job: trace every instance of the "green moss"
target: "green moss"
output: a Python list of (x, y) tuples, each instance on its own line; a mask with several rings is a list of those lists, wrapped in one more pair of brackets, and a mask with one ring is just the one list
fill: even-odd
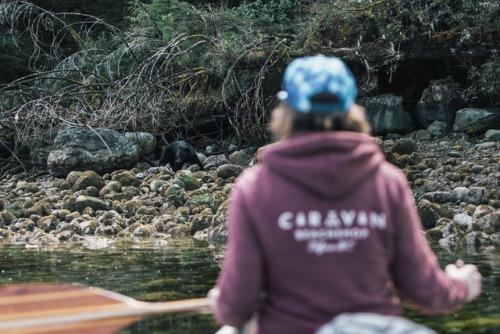
[(175, 195), (180, 195), (185, 192), (184, 191), (183, 187), (177, 184), (173, 184), (168, 190), (167, 193), (168, 196)]
[(211, 202), (211, 196), (207, 194), (203, 194), (199, 195), (196, 195), (192, 197), (192, 200), (199, 205), (204, 204), (210, 204)]
[(17, 202), (13, 202), (9, 207), (9, 212), (13, 215), (17, 217), (19, 217), (20, 213), (20, 204)]
[(181, 174), (174, 182), (174, 184), (188, 191), (198, 189), (201, 185), (199, 181), (195, 178), (190, 175), (186, 174)]

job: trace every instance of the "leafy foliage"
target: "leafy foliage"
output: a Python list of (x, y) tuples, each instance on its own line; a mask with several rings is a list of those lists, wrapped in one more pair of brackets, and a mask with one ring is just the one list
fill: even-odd
[[(136, 1), (128, 3), (133, 7), (131, 19), (137, 24), (146, 26), (150, 23), (153, 23), (155, 27), (161, 34), (161, 39), (167, 42), (179, 34), (200, 34), (205, 32), (203, 28), (204, 25), (197, 10), (186, 2), (177, 0), (154, 0), (149, 4), (141, 4)], [(138, 20), (133, 18), (135, 16), (142, 19), (145, 15), (149, 19), (142, 23)]]
[[(0, 0), (0, 67), (3, 73), (0, 89), (0, 126), (11, 128), (19, 142), (31, 148), (51, 142), (59, 129), (70, 124), (94, 127), (148, 131), (158, 136), (167, 133), (173, 140), (195, 135), (200, 141), (205, 138), (199, 126), (210, 125), (218, 136), (227, 126), (239, 140), (267, 140), (268, 113), (275, 102), (274, 95), (279, 90), (282, 67), (296, 56), (321, 52), (341, 56), (362, 68), (368, 75), (383, 70), (392, 75), (416, 45), (445, 48), (464, 58), (469, 80), (467, 90), (470, 101), (498, 103), (499, 57), (488, 52), (498, 44), (500, 4), (494, 0), (475, 1), (471, 0), (270, 0), (209, 2), (172, 0), (122, 1), (112, 10), (107, 1), (101, 0), (86, 5), (75, 0), (46, 2)], [(477, 43), (484, 43), (483, 63), (474, 62), (466, 52)]]
[(469, 72), (469, 78), (472, 83), (466, 91), (469, 100), (489, 101), (488, 105), (494, 105), (496, 101), (500, 101), (500, 55), (494, 54), (485, 62), (480, 66), (472, 66)]
[(251, 2), (245, 2), (236, 8), (235, 7), (235, 12), (240, 15), (249, 19), (258, 20), (264, 24), (279, 24), (284, 25), (292, 23), (294, 19), (300, 18), (301, 10), (307, 2), (302, 0), (297, 1), (289, 0), (274, 0), (266, 1), (258, 0)]

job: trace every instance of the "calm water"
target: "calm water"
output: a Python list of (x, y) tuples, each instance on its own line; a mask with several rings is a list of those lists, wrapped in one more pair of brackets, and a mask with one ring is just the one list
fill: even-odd
[[(216, 259), (220, 251), (202, 243), (194, 243), (190, 240), (173, 242), (163, 246), (126, 244), (111, 248), (95, 250), (76, 247), (51, 249), (27, 249), (20, 245), (0, 245), (0, 284), (36, 282), (81, 283), (114, 291), (143, 301), (164, 301), (203, 297), (213, 285), (219, 271), (219, 267)], [(455, 314), (445, 317), (423, 317), (408, 310), (407, 315), (414, 320), (430, 327), (441, 333), (500, 333), (500, 253), (476, 255), (450, 254), (439, 250), (438, 256), (443, 263), (454, 262), (458, 257), (478, 265), (483, 275), (484, 292), (478, 300), (466, 306)], [(144, 320), (124, 330), (122, 334), (142, 334), (146, 333), (163, 334), (171, 333), (212, 334), (218, 329), (210, 315), (171, 314)]]

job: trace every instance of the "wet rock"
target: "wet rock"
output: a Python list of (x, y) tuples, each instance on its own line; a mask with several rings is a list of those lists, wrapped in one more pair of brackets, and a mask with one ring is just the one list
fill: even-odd
[(148, 238), (152, 236), (156, 233), (156, 229), (153, 226), (149, 225), (144, 225), (138, 224), (138, 226), (134, 226), (134, 228), (129, 229), (135, 237), (137, 237)]
[(213, 145), (207, 145), (205, 149), (205, 155), (210, 156), (210, 155), (214, 155), (218, 154), (221, 150), (221, 149)]
[(129, 218), (135, 216), (137, 209), (143, 205), (142, 203), (143, 202), (138, 199), (133, 199), (126, 201), (123, 206), (123, 215), (127, 218)]
[(456, 201), (462, 202), (466, 201), (469, 196), (469, 188), (465, 187), (456, 187), (451, 192), (453, 200)]
[(459, 214), (458, 214), (453, 217), (453, 221), (454, 223), (459, 225), (462, 229), (465, 229), (471, 225), (472, 225), (473, 220), (471, 216), (465, 213), (461, 213)]
[(465, 108), (457, 111), (455, 120), (453, 126), (453, 130), (458, 132), (460, 131), (470, 133), (477, 133), (482, 131), (486, 128), (489, 128), (492, 124), (497, 123), (500, 118), (500, 114), (489, 111), (484, 109), (472, 108)]
[(66, 209), (70, 211), (76, 211), (76, 196), (72, 195), (68, 195), (63, 198), (62, 204), (61, 208)]
[(221, 191), (215, 191), (211, 196), (211, 208), (213, 212), (217, 212), (220, 207), (227, 199), (228, 195), (228, 191), (225, 193)]
[(35, 194), (39, 192), (40, 190), (39, 186), (33, 183), (27, 183), (24, 188), (24, 192), (28, 194)]
[(37, 227), (46, 232), (54, 231), (58, 227), (59, 221), (59, 219), (53, 214), (48, 216), (42, 217), (40, 218), (37, 223)]
[(244, 167), (248, 166), (252, 160), (251, 156), (247, 154), (247, 152), (243, 150), (239, 150), (229, 155), (229, 160), (231, 164), (238, 165)]
[(81, 173), (79, 177), (75, 181), (73, 185), (73, 190), (76, 191), (80, 190), (84, 190), (88, 187), (92, 186), (98, 189), (98, 190), (102, 189), (105, 185), (105, 181), (104, 180), (100, 175), (93, 171), (86, 171), (82, 173)]
[[(194, 205), (193, 207), (189, 206), (191, 214), (192, 215), (200, 214), (202, 212), (206, 210), (212, 214), (213, 214), (213, 212), (208, 204), (203, 204), (201, 205)], [(188, 203), (189, 205), (189, 202)]]
[(164, 188), (170, 184), (167, 181), (163, 180), (159, 180), (155, 179), (150, 182), (149, 187), (151, 190), (157, 193), (161, 193)]
[(126, 132), (124, 135), (127, 139), (139, 149), (139, 156), (144, 156), (153, 153), (154, 150), (157, 144), (155, 137), (151, 133), (143, 132)]
[(127, 228), (127, 222), (126, 218), (122, 216), (117, 212), (113, 210), (110, 210), (103, 213), (103, 214), (98, 217), (97, 221), (99, 225), (110, 226), (116, 224), (123, 228)]
[(495, 129), (491, 129), (485, 132), (485, 138), (487, 141), (498, 142), (496, 143), (500, 142), (500, 130)]
[(109, 181), (106, 185), (102, 187), (99, 193), (99, 197), (104, 198), (108, 198), (112, 197), (108, 195), (112, 194), (121, 193), (122, 184), (120, 182), (116, 181)]
[(15, 220), (14, 220), (11, 226), (11, 230), (15, 232), (20, 232), (24, 233), (27, 231), (33, 231), (36, 225), (36, 224), (32, 219), (28, 218), (19, 218)]
[(211, 194), (203, 192), (198, 192), (196, 193), (194, 192), (190, 194), (190, 198), (188, 202), (187, 201), (187, 206), (191, 208), (192, 210), (196, 207), (205, 206), (210, 206), (212, 203), (212, 198)]
[(225, 164), (231, 163), (229, 161), (224, 154), (218, 154), (220, 155), (215, 155), (207, 157), (204, 162), (205, 169), (215, 168)]
[(61, 232), (60, 232), (55, 235), (56, 238), (60, 241), (66, 241), (70, 240), (73, 235), (76, 234), (72, 231), (70, 230), (66, 230)]
[(88, 195), (88, 196), (97, 197), (99, 196), (99, 190), (94, 186), (90, 186), (85, 189), (85, 190)]
[(452, 131), (451, 125), (445, 122), (439, 121), (435, 121), (431, 123), (427, 129), (428, 132), (434, 137), (439, 137), (444, 135)]
[(94, 234), (97, 236), (112, 236), (116, 235), (122, 231), (123, 230), (119, 225), (115, 224), (108, 226), (99, 225), (96, 229)]
[[(140, 195), (140, 189), (134, 186), (126, 186), (122, 187), (122, 194), (121, 198), (126, 199), (131, 199), (136, 196)], [(112, 197), (115, 198), (117, 197)]]
[(216, 173), (217, 177), (224, 179), (228, 179), (232, 177), (237, 177), (243, 170), (244, 169), (240, 166), (235, 165), (231, 164), (226, 164), (217, 168)]
[(178, 208), (182, 206), (188, 201), (189, 197), (187, 193), (184, 188), (178, 185), (174, 184), (167, 189), (166, 194), (165, 194), (168, 202), (174, 206)]
[(81, 195), (76, 198), (75, 204), (76, 208), (77, 211), (82, 212), (88, 207), (94, 210), (95, 211), (100, 210), (104, 210), (108, 209), (108, 204), (100, 199), (95, 197)]
[(496, 211), (498, 212), (491, 213), (473, 221), (470, 225), (468, 231), (481, 231), (487, 234), (492, 234), (500, 232), (500, 211)]
[(114, 181), (118, 182), (123, 186), (131, 186), (138, 187), (141, 185), (141, 181), (130, 171), (126, 170), (122, 170), (114, 172), (110, 175), (112, 175), (111, 180)]
[(174, 184), (179, 186), (183, 188), (184, 190), (189, 191), (195, 190), (201, 187), (201, 183), (199, 180), (192, 176), (193, 175), (189, 172), (184, 170), (183, 171), (179, 171), (176, 176), (174, 182)]
[(420, 141), (427, 140), (431, 140), (432, 138), (432, 136), (430, 132), (426, 130), (418, 130), (415, 134), (415, 140)]
[(216, 213), (213, 219), (212, 223), (208, 232), (208, 239), (212, 241), (217, 242), (223, 243), (227, 242), (228, 231), (227, 226), (227, 211), (229, 204), (229, 199), (227, 199), (219, 208)]
[(137, 163), (142, 151), (136, 144), (134, 140), (130, 139), (114, 130), (101, 128), (93, 129), (85, 127), (69, 127), (63, 129), (57, 134), (48, 157), (47, 162), (48, 169), (51, 174), (56, 176), (65, 175), (72, 171), (79, 170), (91, 170), (101, 173), (106, 173), (121, 168), (128, 168)]
[(473, 204), (481, 204), (486, 203), (485, 197), (486, 193), (486, 189), (483, 187), (470, 187), (469, 195), (467, 201)]
[(94, 235), (99, 225), (98, 221), (95, 219), (85, 219), (81, 218), (79, 219), (75, 219), (75, 223), (76, 221), (80, 226), (83, 235)]
[(75, 183), (80, 177), (83, 173), (82, 171), (72, 171), (66, 176), (66, 180), (73, 188), (73, 186)]
[(60, 240), (52, 235), (43, 233), (36, 233), (31, 239), (29, 243), (29, 245), (37, 247), (45, 247), (55, 245), (60, 243)]
[(206, 209), (201, 212), (202, 213), (196, 214), (194, 215), (190, 234), (193, 235), (197, 232), (205, 229), (209, 227), (210, 226), (213, 219), (213, 214), (211, 210), (210, 209)]
[(366, 108), (367, 116), (370, 122), (374, 134), (403, 133), (410, 129), (412, 121), (410, 115), (404, 110), (402, 97), (389, 94), (385, 94), (372, 97), (368, 97), (360, 99), (360, 103)]
[(407, 154), (411, 154), (417, 151), (417, 143), (414, 139), (408, 138), (403, 138), (399, 140), (392, 146), (391, 151), (400, 155)]
[(168, 233), (169, 234), (174, 238), (182, 238), (191, 237), (191, 226), (188, 224), (173, 224), (171, 223), (165, 227)]
[[(473, 214), (473, 219), (477, 220), (478, 219), (487, 215), (494, 212), (494, 208), (488, 205), (480, 205), (476, 207)], [(498, 231), (500, 232), (500, 228)]]
[(416, 115), (419, 122), (426, 128), (436, 121), (441, 121), (451, 126), (453, 124), (457, 110), (464, 106), (464, 102), (460, 92), (454, 85), (444, 82), (437, 82), (424, 90), (420, 99), (417, 104)]
[(434, 191), (436, 192), (427, 193), (422, 196), (422, 198), (434, 203), (438, 203), (440, 204), (447, 203), (452, 201), (452, 194), (451, 192), (441, 191)]
[(438, 204), (429, 201), (425, 199), (421, 199), (418, 203), (417, 207), (424, 229), (429, 229), (435, 227), (437, 222), (439, 218), (444, 217), (451, 218), (451, 213), (444, 207)]
[(12, 223), (16, 218), (13, 214), (7, 211), (2, 211), (4, 212), (0, 212), (0, 228), (5, 228), (6, 226), (10, 226)]
[(191, 215), (191, 211), (189, 207), (184, 206), (177, 208), (177, 210), (175, 211), (175, 215), (174, 217), (176, 222), (180, 224), (186, 224), (188, 221)]
[(0, 238), (4, 239), (8, 239), (13, 237), (15, 233), (8, 229), (4, 228), (1, 227), (1, 224), (0, 226)]
[(465, 235), (461, 242), (461, 244), (465, 246), (465, 248), (468, 252), (473, 254), (491, 245), (492, 244), (491, 239), (488, 235), (482, 232), (478, 231), (474, 231), (470, 233), (466, 235)]

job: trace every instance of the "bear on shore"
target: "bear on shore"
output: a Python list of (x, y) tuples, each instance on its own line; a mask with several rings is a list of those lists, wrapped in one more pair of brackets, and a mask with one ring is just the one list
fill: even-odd
[(168, 163), (174, 172), (176, 172), (181, 169), (185, 163), (197, 164), (201, 170), (205, 170), (201, 162), (198, 157), (196, 152), (192, 145), (184, 141), (176, 141), (169, 144), (164, 148), (161, 156), (159, 162), (159, 166), (168, 162)]

